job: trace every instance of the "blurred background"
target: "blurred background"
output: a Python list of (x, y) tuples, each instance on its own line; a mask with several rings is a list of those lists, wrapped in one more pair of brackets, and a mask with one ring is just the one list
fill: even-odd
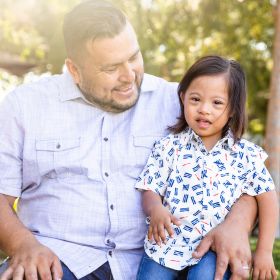
[[(198, 58), (204, 55), (217, 54), (229, 57), (238, 60), (246, 71), (248, 86), (248, 129), (246, 133), (246, 137), (258, 144), (264, 146), (269, 154), (270, 158), (268, 165), (276, 184), (279, 195), (280, 167), (280, 0), (229, 0), (225, 1), (215, 0), (111, 0), (114, 4), (123, 10), (133, 24), (137, 34), (145, 62), (145, 72), (163, 77), (168, 80), (179, 81), (186, 69)], [(0, 99), (18, 84), (38, 79), (42, 75), (49, 75), (62, 72), (65, 55), (61, 28), (64, 14), (81, 0), (0, 0)], [(280, 262), (280, 252), (279, 245), (277, 254)], [(280, 236), (279, 225), (277, 235)]]

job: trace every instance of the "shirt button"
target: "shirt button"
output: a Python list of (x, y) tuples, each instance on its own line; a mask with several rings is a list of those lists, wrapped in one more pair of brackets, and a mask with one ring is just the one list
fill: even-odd
[(202, 213), (200, 216), (200, 219), (203, 220), (207, 219), (207, 215)]
[(114, 205), (112, 203), (110, 206), (111, 211), (112, 210), (114, 210)]
[(106, 242), (108, 244), (110, 244), (110, 239), (107, 239)]
[(108, 176), (110, 175), (106, 172), (104, 173), (107, 178)]
[(105, 137), (102, 139), (107, 142), (109, 140), (107, 139), (109, 138)]
[(109, 254), (112, 258), (112, 251), (109, 251)]
[(60, 149), (61, 146), (59, 142), (58, 144), (57, 142), (56, 149)]

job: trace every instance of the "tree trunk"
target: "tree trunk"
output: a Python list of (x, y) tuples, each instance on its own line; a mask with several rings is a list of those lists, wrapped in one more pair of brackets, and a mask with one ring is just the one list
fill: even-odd
[[(270, 87), (270, 96), (268, 108), (268, 114), (266, 128), (265, 144), (265, 148), (269, 156), (267, 166), (274, 180), (278, 195), (278, 199), (280, 203), (280, 198), (279, 194), (280, 190), (280, 0), (278, 0), (275, 9), (275, 30), (273, 50), (273, 67), (271, 76)], [(280, 225), (278, 221), (277, 233), (277, 237), (280, 237)]]

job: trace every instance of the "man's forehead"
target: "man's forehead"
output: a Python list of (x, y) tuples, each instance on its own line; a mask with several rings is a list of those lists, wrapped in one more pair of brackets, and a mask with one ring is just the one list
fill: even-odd
[(120, 33), (113, 37), (101, 37), (94, 40), (89, 40), (86, 44), (86, 48), (88, 53), (92, 59), (103, 64), (121, 63), (121, 62), (126, 60), (133, 56), (139, 52), (139, 46), (137, 38), (135, 33), (132, 28), (126, 28)]

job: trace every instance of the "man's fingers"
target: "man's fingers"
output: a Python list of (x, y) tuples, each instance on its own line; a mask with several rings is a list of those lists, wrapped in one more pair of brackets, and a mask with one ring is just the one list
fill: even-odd
[(6, 270), (5, 271), (0, 277), (0, 280), (8, 280), (14, 278), (12, 277), (13, 275), (13, 269), (14, 268), (10, 267)]
[(14, 269), (12, 276), (13, 277), (9, 279), (18, 280), (23, 280), (24, 278), (24, 270), (23, 266), (19, 265)]
[(51, 269), (48, 262), (46, 261), (48, 260), (43, 259), (43, 261), (42, 259), (38, 265), (38, 274), (40, 278), (40, 279), (45, 280), (52, 280), (53, 278), (52, 279), (52, 274)]
[(61, 280), (63, 276), (63, 272), (60, 260), (56, 258), (53, 263), (51, 267), (52, 276), (53, 278), (51, 279), (56, 280)]
[(216, 267), (215, 280), (222, 280), (225, 273), (227, 269), (229, 264), (229, 260), (227, 255), (220, 253), (221, 254), (217, 254)]
[(230, 279), (232, 280), (249, 279), (251, 269), (251, 265), (249, 260), (247, 261), (242, 261), (238, 258), (237, 258), (232, 262), (230, 263), (230, 267), (232, 274)]
[(212, 245), (213, 241), (210, 235), (206, 235), (202, 240), (192, 255), (195, 258), (200, 258), (208, 252)]
[[(16, 279), (20, 279), (33, 280), (38, 280), (38, 278), (37, 269), (35, 265), (29, 264), (31, 265), (26, 266), (25, 268), (21, 266), (19, 266), (20, 268), (18, 274), (18, 278)], [(21, 271), (23, 270), (23, 277), (21, 277)], [(15, 277), (16, 271), (15, 271), (13, 280)], [(22, 270), (21, 269), (22, 267)]]

